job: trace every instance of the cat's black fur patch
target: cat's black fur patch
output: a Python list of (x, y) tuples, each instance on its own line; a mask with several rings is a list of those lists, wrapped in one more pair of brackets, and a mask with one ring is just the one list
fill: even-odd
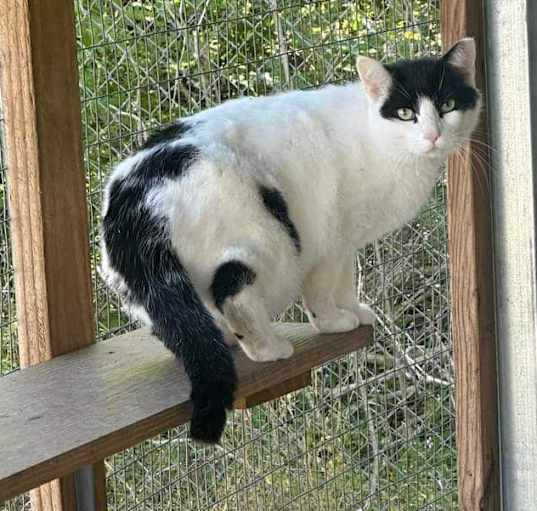
[(109, 204), (103, 223), (103, 236), (111, 265), (123, 278), (128, 290), (128, 299), (143, 307), (152, 321), (153, 331), (174, 354), (181, 357), (192, 384), (193, 413), (190, 430), (193, 438), (209, 443), (217, 443), (222, 433), (226, 419), (225, 409), (231, 407), (236, 383), (236, 375), (232, 359), (222, 334), (196, 292), (171, 243), (166, 219), (157, 217), (144, 205), (148, 191), (164, 177), (176, 177), (187, 171), (190, 163), (196, 155), (196, 148), (186, 145), (173, 148), (162, 147), (144, 159), (126, 176), (113, 182), (110, 189)]
[(460, 71), (447, 61), (449, 54), (440, 59), (425, 58), (413, 61), (399, 61), (385, 66), (392, 76), (393, 82), (390, 94), (380, 109), (381, 115), (386, 118), (398, 118), (397, 109), (409, 107), (419, 114), (418, 98), (424, 96), (431, 99), (441, 116), (440, 105), (450, 99), (455, 99), (455, 109), (463, 111), (474, 108), (477, 103), (479, 95), (476, 89), (466, 83)]
[(264, 205), (267, 209), (283, 226), (292, 240), (298, 253), (301, 253), (301, 241), (296, 227), (290, 218), (287, 204), (281, 192), (276, 189), (263, 186), (259, 186), (259, 191)]
[(255, 280), (256, 275), (254, 271), (246, 265), (239, 261), (231, 260), (219, 266), (215, 273), (211, 287), (211, 289), (216, 307), (221, 311), (224, 303), (227, 298), (235, 295), (247, 285), (251, 285)]
[(177, 121), (159, 128), (153, 132), (152, 132), (141, 147), (141, 149), (147, 149), (163, 143), (170, 142), (181, 137), (184, 134), (191, 128), (191, 125), (186, 123), (183, 121)]
[(178, 144), (174, 146), (164, 145), (154, 150), (154, 152), (142, 160), (125, 178), (125, 183), (130, 186), (142, 186), (145, 190), (149, 186), (155, 185), (157, 181), (166, 178), (174, 179), (179, 177), (190, 168), (189, 164), (198, 154), (198, 150), (195, 146), (188, 144)]

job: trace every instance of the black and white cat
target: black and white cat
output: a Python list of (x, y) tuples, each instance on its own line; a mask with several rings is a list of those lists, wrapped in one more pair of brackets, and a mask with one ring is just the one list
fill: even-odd
[(218, 442), (226, 422), (226, 409), (232, 405), (236, 376), (227, 344), (237, 341), (252, 360), (266, 361), (289, 357), (293, 350), (289, 342), (275, 335), (270, 319), (302, 294), (311, 324), (320, 332), (342, 332), (374, 321), (374, 313), (366, 306), (357, 302), (353, 285), (355, 251), (412, 219), (430, 195), (446, 158), (466, 143), (478, 121), (481, 101), (474, 82), (475, 48), (473, 39), (462, 39), (441, 59), (423, 59), (386, 65), (366, 57), (358, 57), (357, 67), (361, 82), (263, 97), (233, 100), (174, 123), (150, 137), (142, 148), (117, 166), (105, 190), (103, 230), (103, 271), (110, 286), (122, 294), (130, 311), (145, 322), (173, 353), (181, 357), (192, 384), (193, 415), (191, 425), (191, 437), (207, 442)]

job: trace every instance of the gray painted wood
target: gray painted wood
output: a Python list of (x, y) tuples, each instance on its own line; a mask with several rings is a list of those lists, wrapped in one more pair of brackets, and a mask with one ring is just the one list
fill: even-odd
[(537, 2), (533, 0), (489, 0), (486, 5), (488, 54), (487, 73), (489, 92), (488, 108), (489, 112), (493, 167), (491, 186), (494, 193), (493, 201), (496, 317), (497, 327), (499, 380), (502, 510), (507, 511), (537, 510), (537, 280), (536, 257), (537, 229)]

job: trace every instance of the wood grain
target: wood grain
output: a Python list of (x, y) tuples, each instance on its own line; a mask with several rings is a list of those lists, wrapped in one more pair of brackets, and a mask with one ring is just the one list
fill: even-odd
[[(486, 110), (484, 109), (481, 123), (464, 158), (454, 158), (449, 161), (448, 193), (449, 248), (452, 304), (452, 325), (456, 374), (456, 389), (459, 506), (462, 511), (496, 511), (500, 509), (500, 483), (499, 479), (496, 350), (493, 291), (491, 191), (490, 184), (490, 156), (484, 148), (488, 140)], [(486, 103), (485, 62), (485, 46), (483, 0), (444, 0), (441, 4), (442, 35), (445, 50), (463, 36), (472, 36), (476, 40), (478, 54), (476, 80)]]
[[(85, 194), (85, 181), (82, 157), (80, 108), (74, 26), (74, 3), (61, 0), (2, 0), (0, 5), (0, 80), (5, 108), (6, 142), (12, 241), (14, 256), (19, 343), (21, 366), (26, 367), (93, 343), (95, 338), (90, 283), (88, 229)], [(71, 477), (33, 492), (32, 497), (33, 508), (37, 511), (67, 511), (74, 508), (74, 484)]]
[(311, 375), (311, 370), (304, 373), (286, 380), (261, 391), (250, 395), (244, 396), (234, 401), (233, 408), (238, 409), (248, 409), (253, 407), (279, 398), (291, 392), (293, 392), (311, 385), (312, 380)]
[[(61, 357), (0, 379), (0, 490), (0, 502), (46, 481), (72, 472), (84, 464), (92, 463), (131, 446), (168, 428), (187, 422), (191, 418), (190, 384), (182, 366), (162, 345), (145, 330), (140, 330)], [(362, 327), (350, 334), (316, 335), (309, 325), (286, 324), (276, 327), (295, 345), (295, 354), (289, 359), (276, 362), (259, 363), (249, 360), (239, 348), (233, 348), (233, 354), (239, 378), (236, 399), (242, 398), (275, 386), (339, 356), (366, 346), (372, 337), (372, 327)]]

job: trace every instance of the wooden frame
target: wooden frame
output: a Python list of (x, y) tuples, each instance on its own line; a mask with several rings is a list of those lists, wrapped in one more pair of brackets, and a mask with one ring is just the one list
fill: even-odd
[[(450, 272), (452, 304), (452, 326), (456, 375), (456, 403), (457, 427), (459, 506), (462, 511), (498, 511), (500, 507), (500, 489), (498, 447), (498, 425), (496, 350), (492, 250), (491, 187), (483, 184), (483, 180), (490, 184), (490, 160), (483, 161), (483, 148), (488, 138), (486, 109), (484, 109), (479, 129), (463, 158), (452, 158), (449, 163), (448, 186), (448, 205)], [(444, 48), (448, 48), (463, 36), (473, 36), (476, 41), (478, 54), (476, 80), (486, 103), (487, 93), (485, 75), (486, 54), (484, 8), (484, 0), (443, 0), (441, 4), (441, 23)]]
[[(6, 140), (14, 257), (20, 355), (23, 368), (39, 363), (52, 357), (87, 346), (96, 340), (91, 297), (87, 211), (82, 150), (80, 107), (74, 26), (74, 3), (60, 0), (3, 0), (0, 9), (0, 68), (5, 106)], [(75, 508), (75, 481), (71, 475), (32, 491), (32, 508), (36, 511), (67, 511)], [(96, 473), (103, 474), (102, 467), (96, 466)], [(104, 482), (97, 485), (104, 489)]]

